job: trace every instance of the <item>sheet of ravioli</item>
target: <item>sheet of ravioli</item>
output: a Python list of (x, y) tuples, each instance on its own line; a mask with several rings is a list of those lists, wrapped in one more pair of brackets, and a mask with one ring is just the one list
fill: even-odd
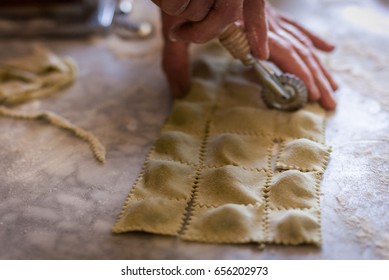
[(319, 191), (321, 179), (329, 159), (329, 149), (324, 143), (324, 112), (317, 104), (308, 104), (304, 109), (291, 113), (267, 109), (261, 98), (261, 87), (249, 69), (228, 57), (222, 50), (213, 51), (204, 54), (196, 64), (192, 89), (186, 98), (176, 101), (159, 137), (155, 142), (113, 228), (113, 232), (144, 231), (157, 234), (173, 235), (188, 241), (216, 243), (272, 243), (289, 245), (308, 244), (321, 245), (320, 202)]

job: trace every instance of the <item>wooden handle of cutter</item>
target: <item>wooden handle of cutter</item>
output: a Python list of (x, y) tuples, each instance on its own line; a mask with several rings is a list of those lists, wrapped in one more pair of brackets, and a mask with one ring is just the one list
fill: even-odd
[(243, 29), (235, 23), (231, 23), (223, 32), (219, 37), (220, 42), (231, 54), (235, 58), (241, 60), (244, 64), (249, 65), (254, 63), (254, 59), (252, 55), (251, 56), (251, 51), (247, 37)]

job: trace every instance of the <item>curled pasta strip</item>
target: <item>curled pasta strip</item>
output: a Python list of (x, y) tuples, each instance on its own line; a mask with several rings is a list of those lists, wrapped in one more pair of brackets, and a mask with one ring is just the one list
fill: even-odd
[(4, 64), (0, 64), (0, 83), (8, 81), (14, 81), (19, 90), (12, 90), (8, 92), (0, 88), (0, 116), (17, 119), (34, 120), (44, 120), (56, 127), (70, 131), (76, 136), (85, 141), (89, 144), (91, 150), (98, 161), (104, 163), (106, 152), (104, 147), (100, 141), (90, 132), (83, 129), (64, 118), (50, 111), (36, 112), (24, 112), (10, 107), (13, 106), (53, 95), (57, 91), (70, 84), (75, 80), (77, 73), (77, 68), (75, 63), (71, 58), (61, 59), (42, 47), (35, 47), (35, 57), (26, 58), (26, 62), (38, 59), (42, 65), (34, 69), (23, 69), (23, 60), (16, 63)]

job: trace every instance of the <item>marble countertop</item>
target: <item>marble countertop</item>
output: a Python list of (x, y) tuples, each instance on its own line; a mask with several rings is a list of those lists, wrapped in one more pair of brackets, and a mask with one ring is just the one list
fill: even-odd
[[(42, 42), (59, 55), (71, 55), (79, 64), (79, 77), (72, 86), (49, 98), (24, 105), (24, 109), (46, 109), (54, 111), (95, 134), (107, 148), (107, 163), (103, 165), (96, 162), (87, 145), (70, 134), (43, 123), (0, 118), (0, 259), (389, 259), (389, 135), (388, 54), (383, 51), (389, 47), (388, 18), (389, 8), (385, 1), (319, 1), (297, 0), (293, 1), (272, 1), (279, 7), (336, 43), (339, 47), (333, 55), (322, 57), (334, 72), (341, 87), (336, 95), (339, 105), (336, 112), (328, 114), (327, 143), (333, 147), (333, 153), (322, 183), (322, 214), (323, 246), (319, 248), (308, 246), (268, 246), (262, 251), (255, 245), (216, 245), (185, 242), (174, 238), (141, 233), (115, 235), (111, 233), (111, 228), (127, 195), (141, 168), (146, 155), (169, 111), (171, 102), (160, 64), (161, 37), (158, 31), (148, 40), (122, 42), (114, 37), (79, 40), (0, 40), (0, 59), (21, 55), (29, 51), (32, 44)], [(133, 18), (138, 19), (145, 18), (158, 25), (158, 12), (150, 2), (138, 3)], [(354, 20), (366, 14), (365, 20)]]

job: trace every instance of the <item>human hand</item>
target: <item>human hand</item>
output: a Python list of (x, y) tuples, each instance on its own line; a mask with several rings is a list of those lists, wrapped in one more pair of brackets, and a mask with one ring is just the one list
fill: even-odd
[[(233, 16), (234, 21), (237, 19), (243, 21), (254, 56), (260, 59), (267, 59), (269, 49), (270, 51), (270, 60), (276, 64), (282, 71), (294, 74), (304, 81), (309, 91), (309, 100), (314, 101), (319, 100), (324, 108), (330, 110), (335, 108), (336, 104), (332, 95), (337, 86), (333, 79), (315, 54), (315, 48), (327, 52), (333, 50), (334, 46), (316, 36), (297, 23), (277, 13), (270, 7), (264, 9), (265, 1), (260, 1), (259, 7), (260, 11), (253, 9), (249, 11), (255, 11), (255, 15), (243, 11), (245, 6), (241, 6), (240, 15)], [(163, 32), (165, 41), (163, 52), (163, 67), (174, 97), (182, 97), (189, 91), (190, 83), (190, 64), (188, 48), (190, 42), (201, 43), (218, 36), (223, 29), (211, 27), (207, 27), (207, 21), (192, 22), (178, 16), (174, 16), (162, 13)], [(162, 6), (163, 1), (153, 1)], [(166, 9), (170, 14), (174, 14), (173, 10)], [(168, 2), (191, 2), (178, 0)], [(233, 22), (226, 20), (227, 25)], [(197, 14), (193, 11), (187, 14)], [(262, 45), (268, 42), (268, 47)], [(186, 12), (181, 12), (182, 17)], [(255, 21), (249, 22), (254, 17)], [(266, 30), (269, 25), (270, 31)], [(187, 9), (191, 8), (190, 4)]]
[(162, 20), (164, 40), (165, 42), (163, 50), (163, 68), (168, 80), (173, 97), (182, 97), (189, 91), (190, 83), (190, 62), (188, 50), (189, 43), (204, 43), (214, 38), (217, 38), (228, 25), (238, 20), (243, 22), (253, 55), (259, 59), (267, 59), (269, 55), (267, 40), (268, 29), (265, 14), (265, 0), (152, 0), (162, 9)]
[(266, 11), (269, 27), (269, 32), (268, 36), (269, 40), (270, 57), (269, 60), (275, 63), (282, 71), (292, 73), (301, 79), (307, 87), (310, 101), (319, 101), (324, 109), (332, 110), (337, 106), (333, 96), (333, 93), (338, 87), (331, 75), (322, 63), (315, 53), (315, 49), (327, 52), (333, 51), (334, 46), (309, 31), (294, 21), (278, 13), (269, 6)]

